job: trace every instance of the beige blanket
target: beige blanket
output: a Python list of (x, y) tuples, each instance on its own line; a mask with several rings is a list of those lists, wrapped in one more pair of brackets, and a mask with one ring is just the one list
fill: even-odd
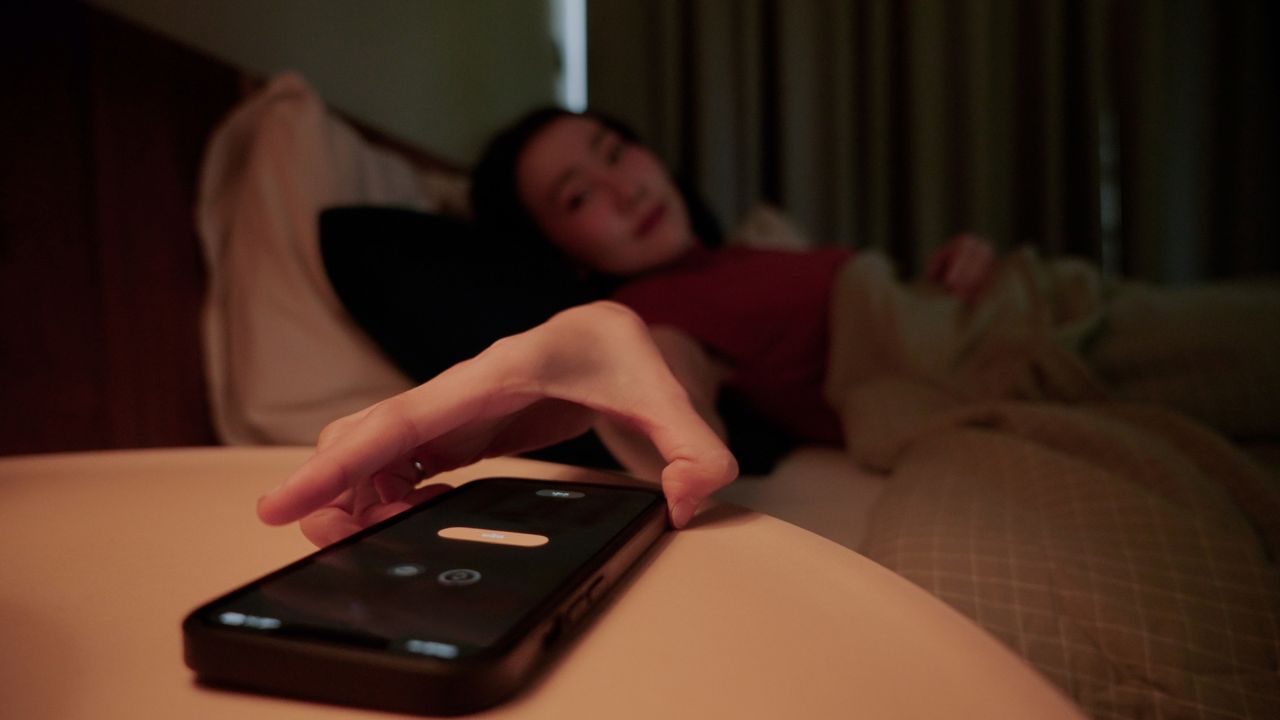
[[(1272, 717), (1280, 703), (1280, 574), (1273, 559), (1280, 544), (1280, 488), (1222, 436), (1184, 414), (1159, 405), (1116, 400), (1127, 395), (1100, 368), (1137, 365), (1134, 354), (1152, 356), (1152, 345), (1113, 335), (1135, 319), (1115, 316), (1126, 288), (1106, 286), (1085, 265), (1040, 263), (1032, 254), (1016, 254), (981, 305), (967, 309), (946, 296), (900, 285), (886, 261), (869, 253), (850, 263), (837, 289), (829, 397), (845, 419), (848, 448), (856, 460), (892, 475), (872, 518), (865, 553), (934, 593), (987, 628), (1057, 683), (1095, 717)], [(1280, 405), (1260, 402), (1232, 420), (1257, 431)], [(1195, 369), (1181, 334), (1167, 342)], [(1204, 393), (1181, 393), (1210, 409)], [(1280, 364), (1262, 364), (1256, 371), (1280, 373)]]

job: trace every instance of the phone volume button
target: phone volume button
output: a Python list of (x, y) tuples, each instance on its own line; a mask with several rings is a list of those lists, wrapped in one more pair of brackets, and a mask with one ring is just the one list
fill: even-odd
[(590, 584), (584, 594), (584, 596), (589, 598), (593, 601), (599, 598), (599, 596), (605, 577), (601, 575), (595, 578)]
[(591, 598), (586, 592), (576, 598), (565, 613), (566, 624), (571, 625), (576, 624), (584, 616), (591, 605)]
[(555, 618), (552, 623), (550, 628), (543, 638), (543, 647), (549, 647), (557, 642), (563, 634), (567, 622), (565, 616), (561, 615)]
[(553, 644), (582, 619), (599, 598), (597, 594), (603, 584), (604, 576), (598, 576), (575, 598), (567, 606), (555, 619), (544, 637), (543, 644), (548, 647)]

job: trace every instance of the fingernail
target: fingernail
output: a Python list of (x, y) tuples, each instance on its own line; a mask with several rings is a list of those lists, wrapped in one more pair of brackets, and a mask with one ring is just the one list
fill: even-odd
[(696, 506), (694, 502), (688, 499), (681, 499), (674, 504), (670, 511), (672, 525), (677, 529), (682, 529), (687, 525), (693, 516), (696, 510)]

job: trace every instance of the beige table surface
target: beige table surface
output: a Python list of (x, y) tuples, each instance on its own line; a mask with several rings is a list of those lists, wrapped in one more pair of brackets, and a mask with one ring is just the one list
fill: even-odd
[[(671, 535), (629, 586), (533, 688), (482, 717), (561, 718), (1078, 718), (1077, 711), (1055, 689), (977, 627), (929, 595), (854, 552), (769, 516), (722, 504), (700, 515), (691, 528)], [(213, 690), (198, 686), (182, 661), (179, 621), (194, 606), (313, 550), (296, 529), (261, 526), (253, 512), (256, 496), (278, 483), (310, 453), (300, 448), (244, 449), (205, 448), (0, 458), (0, 718), (284, 718), (393, 717), (388, 714)], [(522, 460), (494, 460), (448, 475), (450, 483), (490, 475), (590, 480), (588, 471)]]

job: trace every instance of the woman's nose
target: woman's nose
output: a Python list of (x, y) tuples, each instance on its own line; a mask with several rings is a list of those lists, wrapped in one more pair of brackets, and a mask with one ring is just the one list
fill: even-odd
[(646, 194), (646, 189), (643, 183), (636, 179), (629, 177), (624, 174), (614, 172), (609, 174), (608, 187), (617, 207), (624, 211), (630, 210), (639, 204)]

